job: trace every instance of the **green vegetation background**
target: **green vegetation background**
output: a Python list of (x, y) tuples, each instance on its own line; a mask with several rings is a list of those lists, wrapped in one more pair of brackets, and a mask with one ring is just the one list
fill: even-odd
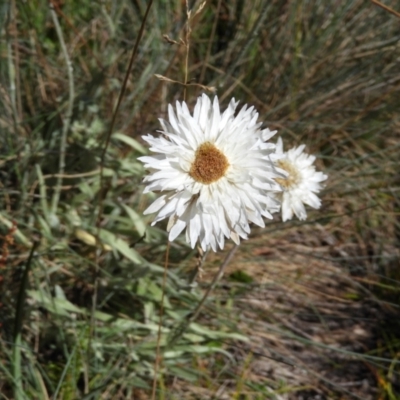
[[(159, 1), (152, 4), (109, 143), (107, 134), (136, 39), (148, 5), (144, 0), (1, 1), (0, 133), (0, 399), (135, 399), (150, 398), (156, 355), (160, 305), (164, 291), (164, 309), (161, 327), (161, 360), (156, 399), (202, 398), (254, 399), (339, 398), (400, 398), (399, 245), (400, 74), (400, 19), (368, 1), (273, 1), (209, 0), (198, 13), (200, 2), (190, 2), (190, 30), (185, 0)], [(148, 153), (139, 136), (159, 129), (158, 117), (166, 117), (167, 105), (185, 97), (191, 106), (206, 88), (214, 88), (223, 106), (233, 97), (256, 107), (266, 126), (279, 131), (288, 146), (306, 143), (309, 151), (319, 156), (318, 167), (329, 174), (321, 211), (311, 212), (307, 223), (280, 224), (278, 217), (244, 243), (234, 271), (216, 289), (201, 315), (172, 346), (165, 346), (169, 334), (190, 315), (202, 297), (202, 290), (225, 255), (213, 255), (204, 264), (205, 275), (197, 288), (188, 287), (188, 279), (197, 262), (197, 254), (181, 238), (171, 245), (166, 285), (162, 286), (167, 239), (163, 223), (151, 228), (151, 217), (141, 213), (155, 196), (142, 194), (144, 169), (136, 157)], [(336, 267), (332, 282), (345, 280), (350, 288), (335, 294), (349, 306), (377, 310), (373, 316), (356, 315), (369, 337), (357, 350), (335, 343), (328, 350), (342, 354), (340, 360), (331, 355), (321, 356), (331, 368), (343, 371), (342, 377), (322, 373), (312, 360), (280, 358), (280, 351), (270, 354), (286, 372), (272, 378), (256, 372), (257, 351), (245, 342), (258, 320), (270, 323), (263, 328), (269, 339), (285, 347), (290, 337), (290, 352), (303, 345), (313, 353), (328, 343), (302, 335), (287, 324), (291, 315), (304, 306), (307, 295), (291, 304), (294, 284), (308, 271), (287, 280), (284, 268), (265, 284), (255, 278), (269, 270), (260, 261), (261, 248), (283, 245), (283, 240), (294, 256), (301, 246), (311, 263), (319, 261), (318, 271)], [(282, 308), (260, 315), (244, 309), (240, 301), (264, 289), (264, 300), (280, 286)], [(344, 378), (355, 359), (363, 368), (352, 387)], [(321, 303), (313, 297), (309, 306), (326, 330)], [(327, 282), (311, 274), (322, 293)], [(398, 6), (397, 1), (386, 1), (389, 8)], [(186, 74), (190, 87), (182, 86)], [(331, 300), (332, 311), (339, 301)], [(175, 82), (161, 80), (155, 73)]]

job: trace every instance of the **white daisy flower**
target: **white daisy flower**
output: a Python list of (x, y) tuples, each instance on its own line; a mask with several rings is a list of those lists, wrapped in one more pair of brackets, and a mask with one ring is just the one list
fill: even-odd
[(307, 216), (304, 203), (316, 209), (320, 208), (321, 202), (316, 194), (324, 187), (319, 183), (326, 180), (328, 176), (321, 172), (317, 172), (312, 164), (317, 157), (303, 153), (305, 145), (293, 148), (286, 152), (283, 151), (283, 145), (282, 140), (280, 137), (277, 144), (276, 153), (279, 158), (276, 162), (277, 167), (287, 172), (287, 178), (277, 178), (276, 180), (284, 190), (276, 195), (282, 204), (282, 220), (285, 221), (292, 219), (294, 213), (300, 220), (305, 220)]
[(143, 180), (149, 183), (144, 192), (161, 192), (161, 196), (143, 213), (158, 213), (152, 225), (168, 217), (169, 240), (173, 241), (186, 227), (186, 239), (193, 249), (198, 240), (204, 251), (210, 247), (216, 252), (217, 245), (222, 249), (224, 245), (224, 237), (232, 239), (238, 245), (241, 238), (246, 239), (250, 231), (249, 222), (264, 227), (263, 217), (272, 218), (271, 213), (279, 210), (279, 201), (275, 198), (274, 193), (281, 190), (275, 179), (284, 176), (277, 171), (270, 156), (274, 156), (276, 145), (265, 142), (277, 132), (268, 129), (260, 130), (261, 123), (257, 123), (258, 113), (251, 107), (244, 106), (235, 117), (235, 110), (238, 103), (233, 99), (226, 110), (221, 114), (217, 97), (211, 102), (208, 96), (204, 95), (198, 98), (192, 117), (185, 102), (176, 102), (176, 115), (171, 104), (168, 109), (169, 121), (160, 120), (163, 129), (161, 137), (142, 136), (151, 145), (150, 150), (157, 154), (139, 158), (151, 173)]

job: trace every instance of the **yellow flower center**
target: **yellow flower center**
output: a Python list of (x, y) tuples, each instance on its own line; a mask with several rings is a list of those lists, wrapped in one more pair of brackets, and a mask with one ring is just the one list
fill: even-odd
[(279, 160), (277, 163), (280, 168), (286, 171), (289, 175), (285, 178), (275, 178), (275, 181), (282, 186), (283, 189), (286, 190), (291, 188), (298, 184), (301, 180), (301, 177), (298, 171), (292, 164), (292, 163), (287, 160)]
[(196, 150), (195, 157), (189, 172), (190, 176), (197, 181), (203, 184), (209, 184), (218, 180), (224, 176), (229, 165), (228, 160), (225, 155), (210, 142), (205, 142)]

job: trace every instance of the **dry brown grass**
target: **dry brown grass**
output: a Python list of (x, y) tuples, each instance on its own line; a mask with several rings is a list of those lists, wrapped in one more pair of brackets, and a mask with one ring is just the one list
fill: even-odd
[[(226, 364), (226, 369), (203, 398), (211, 398), (218, 386), (221, 400), (233, 398), (238, 392), (238, 380), (232, 377), (239, 376), (247, 383), (240, 393), (247, 398), (256, 398), (260, 385), (270, 386), (271, 398), (286, 399), (357, 398), (376, 399), (380, 390), (379, 385), (383, 383), (381, 373), (388, 368), (389, 359), (380, 358), (386, 351), (376, 352), (382, 341), (382, 327), (398, 314), (397, 304), (391, 304), (378, 298), (375, 293), (380, 280), (372, 273), (349, 270), (351, 253), (359, 263), (371, 265), (371, 259), (363, 257), (365, 248), (349, 243), (339, 243), (331, 232), (331, 228), (317, 223), (309, 226), (298, 226), (271, 235), (260, 232), (247, 242), (242, 244), (234, 260), (227, 268), (224, 279), (215, 297), (219, 305), (217, 313), (211, 308), (204, 312), (205, 316), (222, 314), (249, 336), (249, 342), (230, 347), (236, 362)], [(217, 268), (217, 264), (212, 268), (205, 268), (203, 278), (204, 282), (210, 281)], [(399, 257), (398, 249), (388, 247), (385, 254), (395, 260)], [(247, 284), (236, 282), (245, 279), (252, 282)], [(212, 256), (208, 264), (213, 265), (216, 260)]]

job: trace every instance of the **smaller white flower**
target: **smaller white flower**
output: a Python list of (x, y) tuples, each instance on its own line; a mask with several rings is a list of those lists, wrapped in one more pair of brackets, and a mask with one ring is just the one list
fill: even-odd
[(281, 202), (282, 214), (282, 221), (292, 220), (294, 213), (300, 220), (304, 220), (308, 217), (304, 205), (305, 204), (315, 209), (319, 209), (321, 205), (321, 201), (316, 194), (322, 189), (321, 183), (327, 179), (327, 175), (316, 171), (313, 165), (316, 157), (303, 152), (305, 145), (293, 148), (284, 153), (282, 140), (280, 137), (277, 142), (276, 153), (279, 159), (275, 160), (277, 167), (287, 172), (287, 178), (275, 178), (275, 180), (282, 188), (282, 192), (277, 193), (277, 196)]

